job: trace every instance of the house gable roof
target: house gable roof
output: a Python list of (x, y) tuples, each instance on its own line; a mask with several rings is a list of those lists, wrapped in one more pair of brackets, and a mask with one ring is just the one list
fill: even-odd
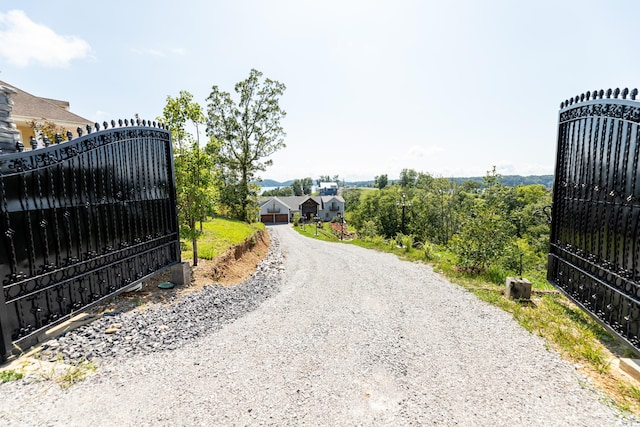
[(323, 203), (327, 203), (335, 199), (337, 201), (342, 203), (346, 203), (345, 202), (342, 196), (332, 195), (328, 195), (330, 196), (320, 196), (321, 199)]
[(345, 203), (344, 199), (340, 196), (269, 196), (271, 197), (260, 198), (259, 203), (262, 210), (268, 202), (276, 201), (280, 204), (288, 208), (292, 212), (298, 212), (303, 204), (309, 200), (318, 205), (321, 209), (325, 209), (325, 204), (330, 203), (335, 200), (336, 201), (343, 204)]
[(0, 81), (0, 85), (14, 89), (16, 93), (12, 95), (13, 104), (12, 115), (28, 119), (33, 119), (38, 120), (43, 118), (54, 122), (63, 122), (81, 125), (94, 124), (90, 120), (86, 119), (67, 110), (69, 107), (69, 103), (65, 101), (51, 99), (38, 97), (28, 93), (6, 82)]

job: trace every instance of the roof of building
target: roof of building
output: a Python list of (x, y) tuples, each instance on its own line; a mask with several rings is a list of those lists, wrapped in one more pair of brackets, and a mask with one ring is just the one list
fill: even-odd
[(12, 115), (35, 119), (44, 119), (56, 122), (76, 123), (80, 125), (93, 124), (91, 121), (73, 113), (68, 111), (69, 103), (65, 101), (39, 97), (28, 93), (6, 82), (0, 81), (0, 85), (14, 89), (17, 92), (11, 96), (13, 103)]
[(344, 199), (340, 196), (274, 196), (270, 197), (260, 198), (260, 206), (264, 206), (268, 202), (271, 200), (276, 200), (289, 208), (290, 210), (297, 211), (302, 204), (309, 199), (311, 199), (319, 205), (323, 206), (325, 203), (329, 202), (334, 199), (340, 202), (344, 203)]

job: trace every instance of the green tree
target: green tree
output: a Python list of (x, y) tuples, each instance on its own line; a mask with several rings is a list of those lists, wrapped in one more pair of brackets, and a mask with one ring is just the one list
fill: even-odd
[(310, 195), (312, 191), (313, 181), (311, 177), (306, 177), (301, 179), (295, 179), (290, 187), (291, 187), (295, 196)]
[(264, 191), (261, 195), (266, 197), (275, 196), (293, 196), (294, 194), (292, 187), (288, 186), (284, 187), (280, 187), (270, 190)]
[(414, 186), (418, 177), (418, 173), (413, 169), (406, 169), (406, 168), (401, 171), (399, 183), (402, 188), (410, 188)]
[(514, 245), (515, 237), (514, 227), (508, 220), (513, 198), (508, 188), (502, 185), (501, 178), (495, 167), (483, 178), (484, 194), (473, 196), (465, 209), (466, 214), (461, 222), (459, 232), (452, 238), (451, 247), (458, 258), (458, 265), (468, 271), (475, 274), (484, 272), (490, 265), (500, 263), (507, 253), (514, 252), (509, 250)]
[(166, 99), (166, 104), (163, 110), (163, 116), (161, 119), (168, 127), (172, 134), (173, 139), (180, 149), (184, 142), (190, 138), (190, 134), (185, 128), (188, 121), (196, 126), (197, 136), (197, 140), (199, 144), (199, 132), (198, 125), (204, 123), (205, 119), (199, 104), (193, 101), (193, 95), (187, 91), (182, 90), (176, 98), (169, 96)]
[(308, 177), (304, 177), (306, 178), (301, 179), (302, 190), (304, 195), (310, 195), (312, 192), (313, 182), (312, 178)]
[(297, 196), (301, 196), (304, 194), (301, 180), (299, 179), (295, 179), (290, 186), (293, 192), (293, 195)]
[(382, 174), (384, 175), (376, 176), (375, 179), (375, 186), (379, 189), (383, 189), (387, 186), (388, 182), (388, 178), (387, 174)]
[(360, 203), (361, 197), (363, 190), (356, 188), (351, 188), (344, 191), (342, 196), (345, 201), (345, 212), (351, 212), (355, 211), (358, 207)]
[[(212, 155), (202, 152), (199, 141), (199, 125), (205, 121), (200, 105), (193, 101), (193, 95), (186, 91), (181, 91), (177, 98), (167, 96), (167, 103), (163, 110), (163, 116), (159, 119), (167, 125), (172, 134), (172, 139), (179, 142), (174, 152), (176, 180), (176, 188), (181, 236), (190, 240), (193, 248), (193, 265), (197, 267), (198, 261), (197, 239), (201, 233), (203, 219), (213, 210), (215, 190), (215, 176), (212, 171)], [(196, 128), (197, 136), (196, 140), (185, 128), (188, 121)], [(200, 221), (200, 231), (195, 225)]]
[(197, 222), (202, 220), (213, 211), (214, 189), (213, 182), (214, 176), (211, 172), (213, 164), (211, 156), (201, 152), (195, 140), (188, 145), (177, 149), (175, 155), (176, 188), (179, 219), (181, 225), (180, 232), (181, 236), (191, 241), (193, 250), (193, 265), (198, 266), (198, 259), (197, 240), (202, 232), (197, 226)]
[(228, 92), (221, 91), (217, 86), (213, 86), (211, 94), (207, 99), (208, 107), (207, 134), (219, 142), (216, 160), (223, 172), (225, 181), (233, 186), (232, 191), (226, 192), (227, 202), (240, 208), (237, 217), (249, 222), (254, 219), (251, 215), (252, 206), (257, 200), (257, 186), (250, 184), (257, 178), (256, 174), (271, 165), (273, 161), (265, 159), (285, 146), (284, 140), (285, 132), (279, 121), (287, 115), (278, 103), (286, 88), (284, 84), (267, 78), (262, 80), (263, 74), (253, 68), (247, 79), (235, 84), (235, 91), (239, 98), (237, 104)]
[(463, 220), (459, 231), (451, 240), (451, 247), (457, 258), (457, 265), (470, 273), (476, 274), (484, 272), (491, 264), (497, 263), (502, 256), (510, 240), (511, 234), (507, 223), (494, 208), (482, 199), (477, 199), (473, 208)]

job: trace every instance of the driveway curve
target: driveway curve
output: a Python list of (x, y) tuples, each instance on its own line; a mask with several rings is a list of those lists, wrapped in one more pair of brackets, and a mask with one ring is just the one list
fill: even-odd
[(595, 426), (632, 425), (637, 420), (622, 417), (571, 365), (546, 348), (543, 340), (519, 327), (510, 315), (476, 299), (472, 294), (440, 278), (429, 266), (397, 260), (395, 256), (353, 246), (312, 240), (301, 236), (288, 226), (275, 226), (268, 229), (283, 251), (286, 275), (279, 292), (242, 317), (175, 350), (116, 359), (101, 364), (100, 373), (67, 390), (41, 384), (8, 387), (0, 385), (0, 417), (5, 425), (352, 425)]

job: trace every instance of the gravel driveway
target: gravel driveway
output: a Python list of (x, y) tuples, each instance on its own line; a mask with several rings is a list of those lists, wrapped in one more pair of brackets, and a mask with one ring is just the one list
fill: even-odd
[(260, 304), (250, 305), (248, 309), (188, 340), (174, 350), (141, 352), (98, 358), (99, 373), (65, 391), (48, 382), (33, 383), (13, 382), (0, 386), (0, 420), (3, 425), (338, 425), (606, 426), (634, 424), (637, 420), (624, 418), (598, 394), (585, 385), (588, 381), (555, 353), (546, 350), (543, 340), (521, 329), (508, 314), (477, 300), (473, 295), (441, 279), (428, 266), (400, 261), (393, 255), (303, 238), (287, 226), (269, 227), (275, 245), (270, 260), (275, 280), (280, 280), (273, 256), (284, 255), (284, 277), (267, 298), (260, 291)]

